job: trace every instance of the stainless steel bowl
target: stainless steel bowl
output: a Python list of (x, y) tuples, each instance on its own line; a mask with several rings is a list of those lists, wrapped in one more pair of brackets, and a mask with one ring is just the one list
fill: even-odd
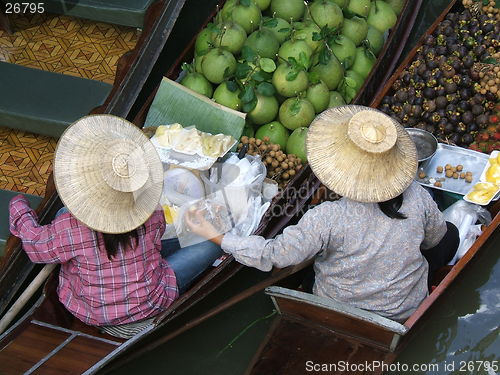
[(408, 132), (411, 138), (414, 142), (416, 146), (417, 150), (417, 157), (419, 163), (429, 159), (434, 155), (437, 149), (438, 143), (437, 139), (431, 133), (421, 129), (415, 128), (406, 128), (405, 130)]

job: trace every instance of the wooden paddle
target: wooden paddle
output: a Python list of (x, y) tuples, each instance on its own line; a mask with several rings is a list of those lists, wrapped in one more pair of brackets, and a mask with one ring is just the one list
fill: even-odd
[(21, 295), (5, 314), (0, 321), (0, 334), (2, 334), (19, 312), (26, 304), (55, 268), (57, 264), (46, 264), (43, 268), (38, 274), (31, 282)]

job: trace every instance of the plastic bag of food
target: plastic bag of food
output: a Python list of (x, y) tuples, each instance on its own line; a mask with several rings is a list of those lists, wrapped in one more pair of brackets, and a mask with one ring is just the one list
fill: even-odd
[(467, 202), (463, 200), (459, 200), (446, 209), (443, 213), (445, 220), (454, 224), (458, 228), (459, 232), (460, 242), (459, 247), (455, 256), (449, 264), (451, 265), (456, 263), (469, 249), (481, 233), (481, 226), (480, 224), (489, 225), (491, 221), (491, 214), (483, 207)]
[(193, 126), (183, 128), (180, 124), (173, 124), (171, 125), (162, 125), (157, 127), (155, 134), (151, 139), (163, 163), (178, 165), (190, 169), (204, 170), (209, 169), (218, 158), (224, 156), (237, 142), (231, 135), (219, 134), (213, 135), (209, 133), (199, 131)]
[(219, 234), (227, 233), (232, 227), (231, 219), (227, 209), (223, 204), (208, 197), (197, 201), (188, 203), (180, 207), (178, 214), (174, 222), (174, 224), (178, 239), (181, 247), (186, 247), (198, 243), (206, 241), (206, 239), (195, 234), (191, 231), (185, 220), (185, 215), (189, 212), (199, 210), (203, 213), (205, 219), (212, 224)]

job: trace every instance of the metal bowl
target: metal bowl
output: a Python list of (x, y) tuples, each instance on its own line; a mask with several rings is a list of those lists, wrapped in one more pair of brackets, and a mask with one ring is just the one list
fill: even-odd
[(421, 129), (415, 128), (406, 128), (406, 130), (415, 144), (417, 149), (417, 157), (419, 163), (429, 159), (434, 155), (437, 149), (438, 143), (437, 139), (431, 133)]

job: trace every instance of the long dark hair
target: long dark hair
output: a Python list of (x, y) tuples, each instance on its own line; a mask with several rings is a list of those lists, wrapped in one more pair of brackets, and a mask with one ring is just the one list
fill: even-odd
[(130, 232), (115, 234), (102, 233), (103, 238), (106, 251), (109, 260), (111, 261), (113, 257), (115, 257), (120, 247), (126, 252), (129, 248), (132, 249), (136, 247), (138, 242), (138, 227)]
[(401, 207), (403, 203), (403, 194), (400, 194), (400, 195), (390, 200), (383, 202), (378, 203), (378, 205), (381, 211), (387, 216), (392, 219), (406, 219), (407, 217), (403, 214), (398, 211)]

